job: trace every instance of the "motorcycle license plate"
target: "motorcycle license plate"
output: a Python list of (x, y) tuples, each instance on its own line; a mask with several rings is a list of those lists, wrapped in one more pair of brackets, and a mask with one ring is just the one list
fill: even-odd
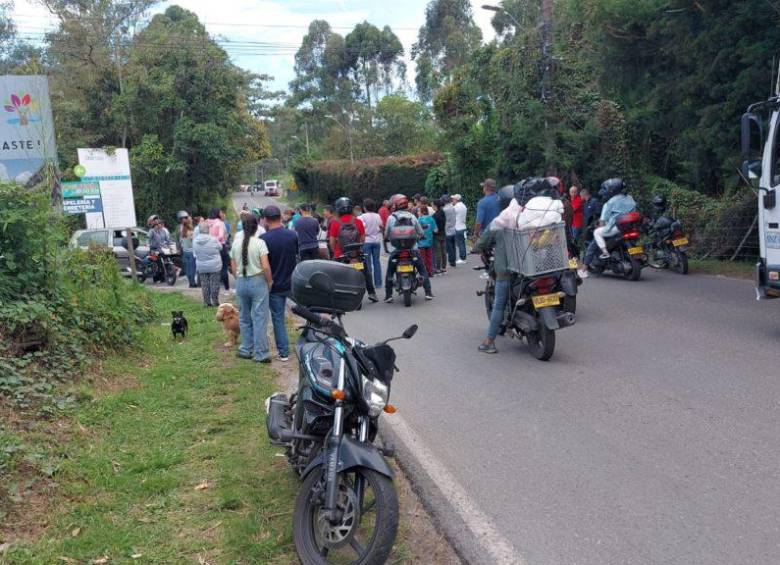
[(684, 246), (689, 244), (689, 241), (687, 237), (682, 237), (672, 241), (672, 244), (676, 247)]
[(635, 246), (637, 247), (632, 247), (628, 249), (629, 256), (630, 255), (636, 255), (644, 253), (644, 248), (641, 246)]
[(545, 295), (541, 295), (532, 297), (533, 306), (537, 309), (547, 307), (556, 306), (560, 304), (560, 297), (556, 294), (549, 294)]
[(578, 267), (578, 263), (577, 259), (571, 258), (573, 259), (569, 259), (569, 263), (568, 264), (570, 269), (577, 269)]
[(356, 270), (362, 271), (364, 270), (364, 266), (363, 263), (353, 263), (352, 262), (351, 267)]
[(412, 265), (400, 265), (397, 270), (398, 272), (403, 273), (410, 273), (414, 271), (414, 269)]

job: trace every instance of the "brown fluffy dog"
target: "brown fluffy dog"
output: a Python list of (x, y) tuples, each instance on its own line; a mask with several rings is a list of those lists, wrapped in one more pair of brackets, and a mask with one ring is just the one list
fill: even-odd
[(218, 308), (216, 315), (216, 320), (222, 322), (224, 330), (228, 338), (228, 342), (225, 343), (225, 347), (233, 347), (237, 345), (240, 334), (239, 313), (238, 309), (233, 304), (227, 303), (222, 303)]

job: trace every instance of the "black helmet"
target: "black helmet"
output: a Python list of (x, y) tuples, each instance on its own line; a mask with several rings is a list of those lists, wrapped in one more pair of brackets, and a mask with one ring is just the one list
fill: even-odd
[(180, 222), (185, 218), (189, 217), (189, 215), (186, 211), (182, 210), (178, 212), (177, 211), (176, 218), (178, 222)]
[(667, 199), (665, 195), (656, 195), (652, 200), (652, 205), (655, 210), (659, 212), (664, 212), (667, 207)]
[(515, 197), (521, 206), (525, 206), (529, 200), (537, 196), (544, 195), (549, 188), (549, 186), (545, 179), (540, 177), (531, 177), (521, 181), (514, 186)]
[(501, 188), (498, 192), (500, 207), (502, 211), (507, 208), (511, 201), (515, 196), (514, 185), (508, 185)]
[(603, 182), (601, 186), (600, 194), (603, 192), (605, 199), (609, 199), (627, 190), (627, 186), (623, 179), (619, 178), (613, 178)]
[(352, 213), (354, 206), (350, 198), (346, 197), (342, 197), (337, 199), (334, 203), (333, 207), (338, 215), (346, 215)]

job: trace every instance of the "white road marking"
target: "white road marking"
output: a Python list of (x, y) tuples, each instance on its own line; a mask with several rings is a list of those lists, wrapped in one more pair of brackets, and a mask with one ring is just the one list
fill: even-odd
[(480, 542), (487, 562), (498, 565), (526, 565), (526, 562), (517, 550), (497, 529), (488, 516), (482, 512), (456, 479), (425, 445), (399, 414), (395, 414), (383, 420), (389, 424), (412, 455), (449, 502), (472, 533)]

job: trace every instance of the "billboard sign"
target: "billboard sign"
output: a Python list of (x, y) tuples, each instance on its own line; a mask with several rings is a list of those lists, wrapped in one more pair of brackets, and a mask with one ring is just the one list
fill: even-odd
[(89, 213), (98, 214), (102, 215), (103, 210), (99, 183), (95, 182), (62, 182), (63, 210), (67, 215), (75, 215)]
[(78, 149), (79, 164), (83, 167), (82, 183), (98, 183), (102, 204), (102, 212), (90, 212), (86, 214), (87, 226), (92, 227), (119, 228), (135, 227), (137, 225), (135, 211), (128, 150), (119, 148), (109, 152), (103, 149)]
[(53, 123), (47, 78), (43, 76), (25, 76), (5, 75), (0, 77), (0, 182), (16, 182), (25, 186), (32, 186), (43, 181), (46, 163), (56, 163), (57, 159)]

